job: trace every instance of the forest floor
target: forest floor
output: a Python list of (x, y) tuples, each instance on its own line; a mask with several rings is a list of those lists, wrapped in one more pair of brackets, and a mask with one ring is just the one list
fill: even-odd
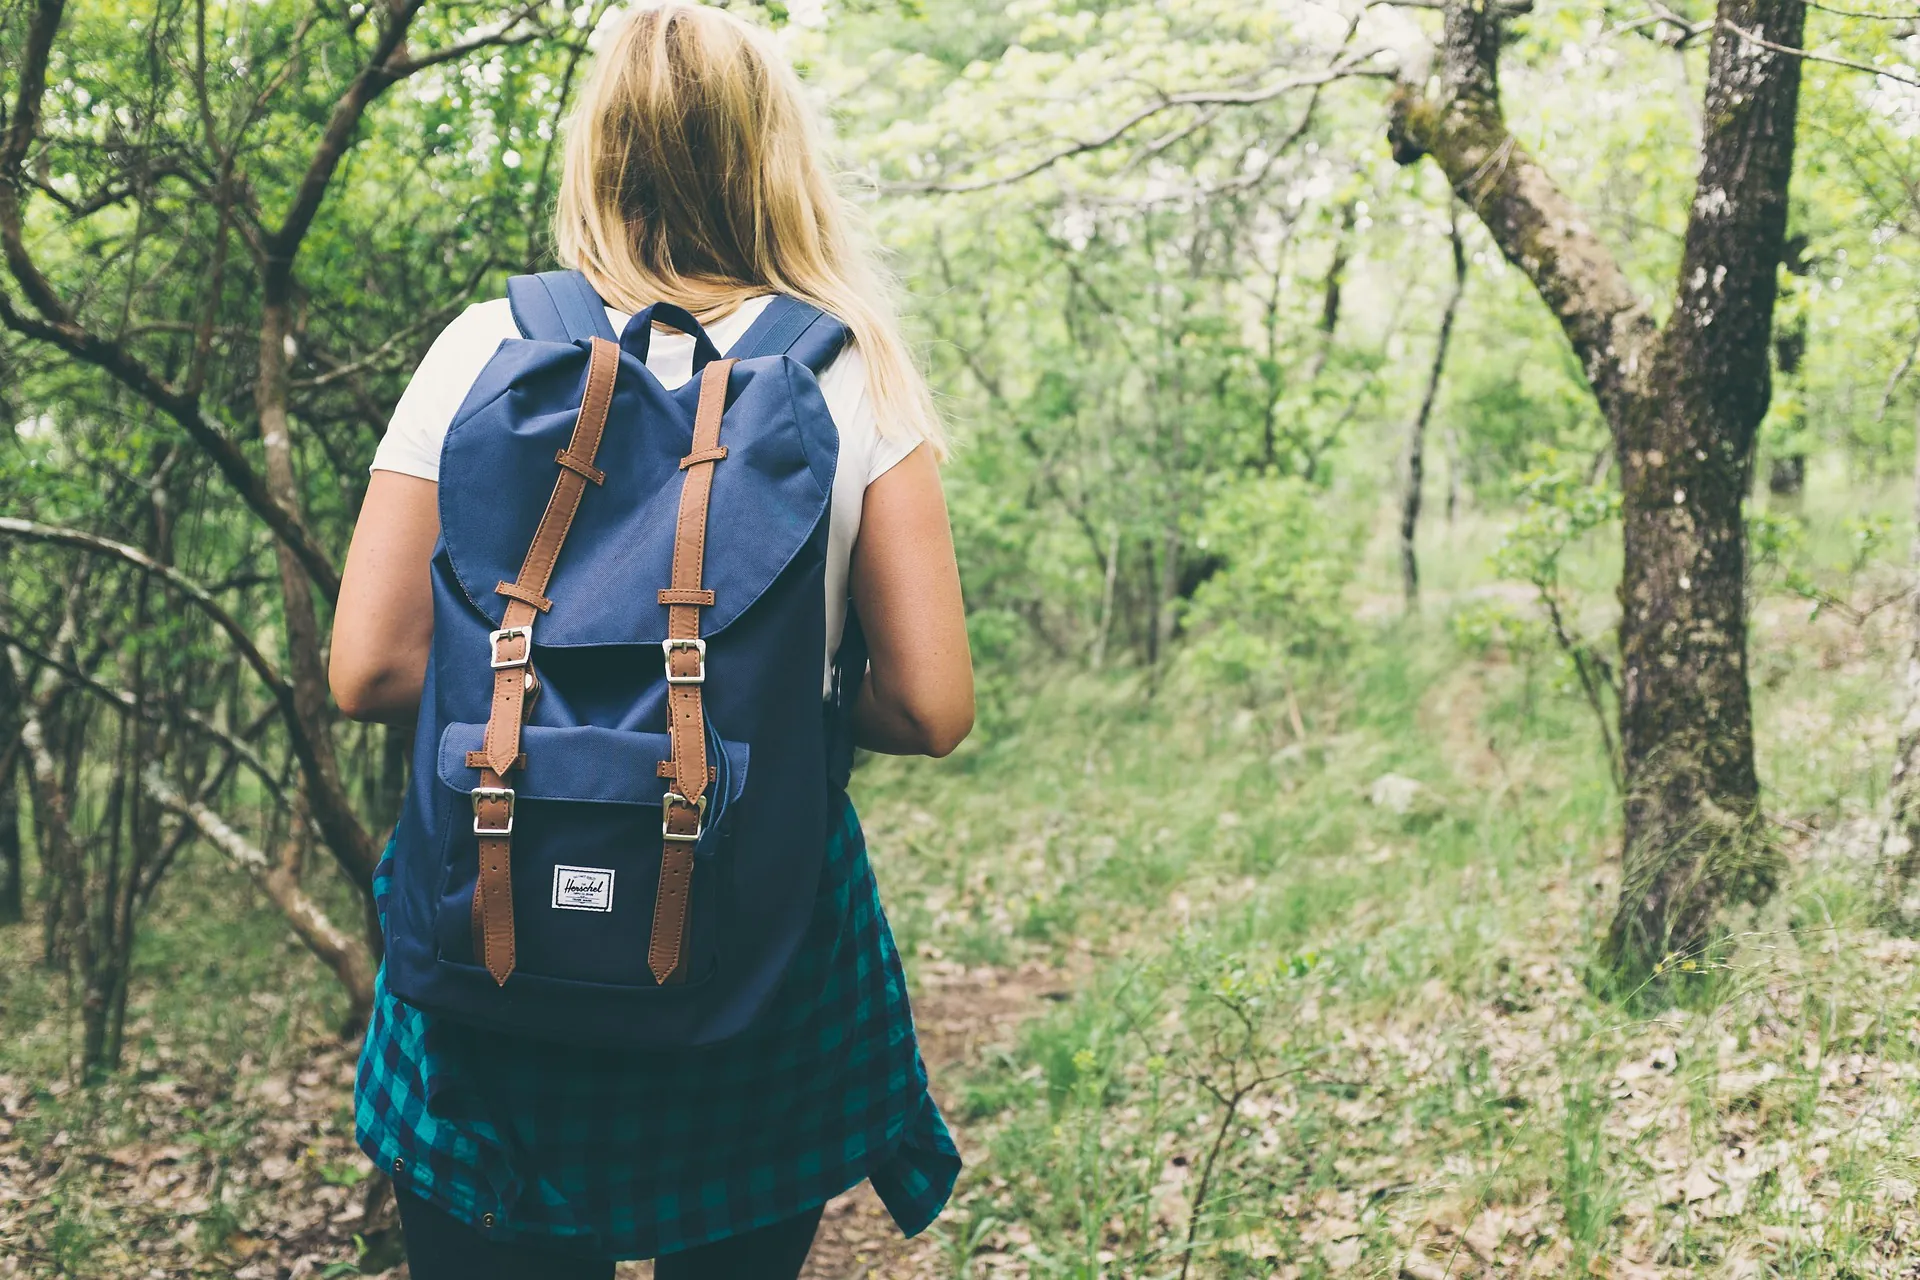
[[(1590, 964), (1617, 887), (1617, 805), (1593, 718), (1515, 587), (1485, 581), (1490, 529), (1465, 528), (1434, 566), (1423, 616), (1396, 618), (1377, 555), (1351, 649), (1299, 687), (1298, 720), (1275, 691), (1179, 668), (1151, 690), (1138, 674), (1029, 684), (988, 677), (977, 739), (942, 765), (874, 760), (855, 779), (874, 857), (915, 989), (924, 1048), (969, 1166), (950, 1210), (920, 1240), (902, 1243), (870, 1196), (835, 1203), (808, 1273), (811, 1277), (1094, 1277), (1853, 1276), (1912, 1276), (1920, 1185), (1920, 944), (1872, 925), (1877, 818), (1896, 720), (1897, 609), (1855, 622), (1776, 593), (1756, 606), (1752, 664), (1767, 801), (1787, 872), (1769, 904), (1740, 914), (1724, 949), (1677, 964), (1662, 995), (1609, 992)], [(390, 1236), (361, 1234), (369, 1169), (350, 1143), (351, 1049), (332, 1036), (340, 1001), (263, 903), (225, 868), (205, 857), (178, 869), (143, 936), (124, 1070), (90, 1089), (67, 1077), (72, 1032), (30, 925), (0, 930), (0, 1277), (399, 1277)], [(1573, 576), (1590, 630), (1606, 626), (1609, 564), (1599, 552)], [(1858, 580), (1860, 598), (1884, 596), (1887, 583)]]

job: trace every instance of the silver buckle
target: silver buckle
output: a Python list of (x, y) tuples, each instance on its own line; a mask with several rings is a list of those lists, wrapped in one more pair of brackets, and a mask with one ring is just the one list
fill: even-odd
[[(489, 634), (490, 666), (495, 670), (526, 667), (530, 665), (532, 650), (531, 625), (492, 630)], [(525, 654), (521, 659), (503, 659), (498, 655), (501, 641), (514, 638), (524, 639), (526, 645)]]
[[(471, 795), (474, 817), (473, 832), (479, 836), (507, 836), (512, 834), (516, 794), (511, 787), (481, 787), (473, 788)], [(479, 807), (486, 801), (504, 799), (507, 806), (506, 826), (497, 828), (483, 827)]]
[[(704, 829), (704, 818), (709, 803), (705, 793), (691, 800), (677, 792), (669, 790), (664, 794), (663, 803), (662, 838), (668, 841), (692, 843), (699, 839)], [(697, 817), (695, 833), (687, 834), (671, 832), (668, 825), (667, 809), (676, 803), (684, 807), (694, 807)]]
[[(671, 685), (704, 683), (705, 673), (706, 641), (698, 638), (668, 638), (661, 642), (667, 682)], [(674, 673), (671, 663), (673, 652), (677, 649), (692, 649), (699, 657), (699, 668), (694, 674), (682, 676)]]

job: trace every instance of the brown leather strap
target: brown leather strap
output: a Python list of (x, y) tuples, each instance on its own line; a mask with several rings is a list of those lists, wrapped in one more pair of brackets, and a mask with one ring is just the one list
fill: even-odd
[(590, 460), (579, 458), (564, 449), (556, 452), (555, 461), (560, 465), (576, 472), (597, 485), (604, 484), (606, 472), (593, 466)]
[(510, 599), (523, 602), (544, 613), (552, 609), (552, 601), (536, 592), (513, 583), (502, 581), (496, 584), (495, 592)]
[(539, 684), (532, 668), (532, 626), (538, 614), (552, 607), (545, 593), (586, 486), (603, 434), (618, 369), (620, 350), (616, 344), (596, 337), (592, 341), (586, 388), (568, 446), (555, 460), (566, 458), (515, 582), (498, 584), (496, 590), (508, 600), (500, 629), (491, 635), (489, 658), (495, 673), (494, 692), (480, 755), (481, 782), (472, 799), (479, 850), (479, 869), (471, 916), (476, 950), (495, 982), (503, 985), (516, 966), (511, 884), (511, 840), (515, 795), (506, 777), (525, 761), (521, 741), (524, 713)]
[(685, 981), (683, 947), (687, 923), (694, 845), (707, 809), (706, 792), (712, 775), (707, 758), (702, 686), (705, 676), (704, 646), (699, 642), (700, 609), (713, 603), (712, 593), (701, 586), (713, 464), (725, 455), (718, 442), (732, 360), (715, 360), (703, 369), (691, 449), (680, 465), (685, 474), (677, 525), (670, 587), (659, 594), (669, 609), (665, 662), (667, 672), (670, 757), (665, 772), (674, 780), (663, 801), (663, 856), (648, 955), (649, 970), (661, 985)]

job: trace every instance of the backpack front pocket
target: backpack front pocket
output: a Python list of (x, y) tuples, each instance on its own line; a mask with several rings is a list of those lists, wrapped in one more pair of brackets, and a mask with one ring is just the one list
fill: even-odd
[[(521, 733), (525, 764), (512, 774), (510, 857), (516, 973), (621, 986), (654, 986), (647, 959), (663, 854), (662, 801), (669, 784), (658, 768), (670, 755), (668, 735), (590, 727), (527, 726)], [(442, 884), (435, 912), (434, 933), (438, 954), (443, 961), (478, 966), (473, 908), (480, 842), (467, 815), (482, 774), (466, 762), (482, 746), (484, 724), (450, 722), (441, 739), (437, 765), (446, 812)], [(717, 865), (728, 837), (728, 811), (746, 786), (748, 745), (723, 741), (712, 762), (715, 772), (703, 834), (696, 844), (685, 945), (687, 983), (710, 977), (715, 962), (717, 897), (728, 890)]]

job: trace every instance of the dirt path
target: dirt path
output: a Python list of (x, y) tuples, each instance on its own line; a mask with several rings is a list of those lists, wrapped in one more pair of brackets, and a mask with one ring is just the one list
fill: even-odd
[[(1059, 971), (1034, 963), (1015, 969), (975, 968), (935, 964), (922, 967), (922, 991), (916, 1003), (916, 1023), (936, 1098), (954, 1121), (953, 1092), (965, 1070), (992, 1049), (1012, 1043), (1020, 1024), (1070, 993), (1070, 980)], [(938, 1274), (940, 1243), (928, 1234), (906, 1241), (869, 1186), (864, 1184), (829, 1204), (802, 1280), (926, 1280)], [(618, 1280), (651, 1280), (651, 1263), (633, 1263), (621, 1267)], [(965, 1157), (980, 1158), (956, 1123), (956, 1137)]]
[[(1035, 964), (1012, 970), (981, 969), (923, 975), (923, 992), (916, 1011), (916, 1021), (935, 1096), (953, 1123), (963, 1156), (980, 1159), (957, 1124), (958, 1108), (952, 1105), (961, 1074), (990, 1050), (1012, 1043), (1019, 1025), (1070, 992), (1069, 984), (1060, 972)], [(802, 1280), (860, 1280), (865, 1277), (905, 1280), (934, 1276), (940, 1245), (928, 1233), (913, 1241), (905, 1241), (869, 1186), (864, 1184), (831, 1204)]]

